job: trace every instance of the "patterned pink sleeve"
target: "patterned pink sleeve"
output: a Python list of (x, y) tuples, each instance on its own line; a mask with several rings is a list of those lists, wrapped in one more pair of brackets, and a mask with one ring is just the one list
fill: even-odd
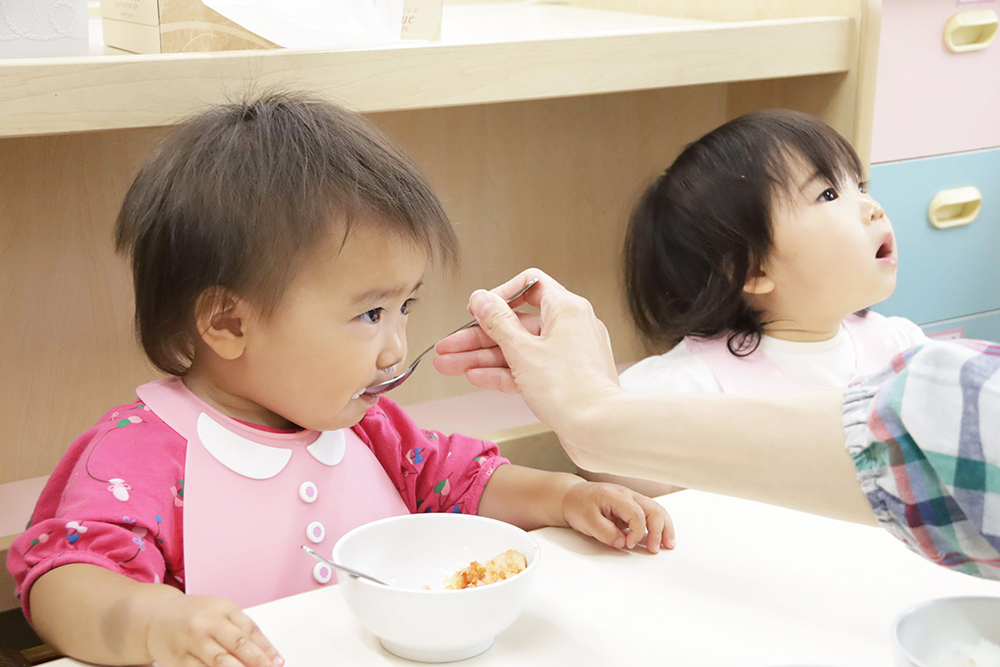
[(182, 524), (183, 480), (186, 442), (140, 402), (117, 407), (72, 444), (45, 486), (26, 530), (11, 546), (7, 564), (15, 580), (24, 613), (30, 622), (29, 590), (37, 579), (54, 568), (75, 562), (100, 566), (138, 581), (169, 584), (183, 590)]
[(500, 466), (509, 462), (500, 456), (496, 444), (459, 435), (446, 435), (436, 432), (419, 429), (400, 407), (383, 396), (377, 405), (369, 410), (354, 430), (373, 452), (391, 478), (411, 513), (424, 512), (447, 512), (476, 514), (483, 491), (494, 471)]

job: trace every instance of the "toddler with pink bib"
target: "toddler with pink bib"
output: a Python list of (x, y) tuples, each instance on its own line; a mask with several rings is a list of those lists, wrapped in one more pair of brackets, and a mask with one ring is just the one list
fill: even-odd
[[(718, 128), (688, 146), (644, 194), (632, 214), (624, 249), (625, 281), (630, 315), (648, 342), (670, 351), (638, 362), (619, 376), (622, 388), (634, 392), (719, 392), (743, 394), (794, 393), (847, 387), (852, 381), (881, 370), (895, 354), (926, 341), (919, 327), (905, 318), (883, 316), (866, 309), (892, 295), (896, 283), (897, 255), (892, 226), (879, 204), (868, 194), (863, 165), (849, 142), (819, 120), (798, 112), (775, 110), (744, 115)], [(667, 487), (632, 485), (659, 494)]]
[(674, 546), (671, 520), (659, 504), (624, 487), (510, 465), (491, 442), (419, 429), (392, 400), (366, 395), (364, 389), (395, 376), (406, 359), (406, 326), (430, 259), (456, 262), (457, 240), (438, 200), (409, 158), (361, 117), (310, 96), (273, 93), (253, 102), (215, 107), (175, 129), (135, 177), (116, 224), (116, 247), (132, 258), (138, 335), (149, 360), (169, 377), (138, 387), (135, 398), (112, 409), (72, 444), (45, 487), (26, 531), (12, 546), (8, 561), (25, 612), (42, 638), (73, 658), (113, 666), (156, 662), (162, 667), (272, 667), (284, 660), (240, 608), (337, 583), (335, 574), (299, 548), (305, 543), (328, 558), (339, 536), (366, 522), (406, 513), (447, 512), (484, 515), (523, 527), (568, 526), (617, 548), (634, 548), (646, 534), (648, 551)]

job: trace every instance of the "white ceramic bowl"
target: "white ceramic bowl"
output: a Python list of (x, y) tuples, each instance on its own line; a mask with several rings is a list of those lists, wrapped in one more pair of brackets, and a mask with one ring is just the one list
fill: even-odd
[[(1000, 646), (1000, 597), (946, 597), (927, 601), (914, 606), (902, 613), (894, 623), (892, 632), (897, 654), (896, 663), (901, 667), (937, 667), (941, 662), (942, 654), (952, 651), (960, 646), (974, 646), (984, 639)], [(993, 665), (981, 665), (977, 667), (996, 667)]]
[[(427, 513), (396, 517), (373, 522), (350, 531), (337, 542), (333, 550), (335, 561), (386, 581), (390, 587), (342, 576), (340, 584), (346, 603), (361, 624), (379, 638), (385, 649), (401, 657), (426, 662), (447, 662), (469, 658), (487, 650), (497, 635), (511, 625), (521, 613), (532, 585), (540, 556), (539, 544), (527, 532), (509, 524), (478, 516), (443, 513)], [(504, 581), (477, 588), (461, 590), (443, 590), (444, 581), (474, 560), (482, 563), (510, 549), (517, 550), (526, 556), (527, 566), (523, 572)]]

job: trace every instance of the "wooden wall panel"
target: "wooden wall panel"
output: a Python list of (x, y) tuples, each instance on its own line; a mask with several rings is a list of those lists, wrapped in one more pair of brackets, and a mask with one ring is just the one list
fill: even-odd
[[(598, 313), (609, 325), (620, 361), (635, 357), (639, 352), (619, 301), (619, 250), (627, 213), (638, 192), (686, 143), (727, 119), (727, 86), (715, 85), (576, 98), (374, 114), (372, 120), (404, 145), (428, 175), (454, 222), (464, 253), (462, 269), (452, 280), (436, 272), (427, 283), (410, 327), (411, 350), (418, 351), (467, 318), (465, 305), (472, 288), (496, 285), (524, 267), (538, 265), (593, 301)], [(0, 140), (0, 419), (8, 426), (0, 440), (0, 484), (49, 473), (74, 437), (90, 426), (111, 406), (131, 399), (134, 386), (156, 376), (133, 341), (131, 283), (125, 262), (113, 254), (111, 234), (119, 203), (136, 169), (164, 130), (144, 129)], [(470, 391), (465, 380), (439, 377), (428, 364), (392, 397), (405, 404)]]
[(0, 352), (0, 416), (7, 425), (0, 446), (0, 483), (47, 474), (75, 435), (95, 422), (107, 408), (130, 397), (126, 388), (151, 374), (138, 352), (131, 333), (132, 306), (130, 281), (125, 264), (113, 254), (111, 237), (115, 213), (139, 156), (146, 153), (159, 132), (143, 130), (124, 134), (108, 133), (1, 140), (0, 145)]

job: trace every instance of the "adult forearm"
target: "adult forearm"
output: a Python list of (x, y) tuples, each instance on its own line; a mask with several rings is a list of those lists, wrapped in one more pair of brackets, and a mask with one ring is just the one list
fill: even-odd
[(167, 597), (184, 595), (180, 591), (162, 584), (142, 584), (97, 566), (82, 564), (72, 564), (55, 568), (38, 579), (30, 591), (32, 621), (37, 632), (45, 641), (64, 653), (89, 662), (110, 665), (148, 664), (152, 659), (146, 642), (150, 616)]
[(564, 435), (564, 444), (578, 465), (589, 469), (656, 480), (672, 484), (751, 499), (856, 522), (874, 524), (875, 519), (855, 477), (854, 465), (845, 449), (841, 418), (841, 391), (788, 396), (752, 397), (724, 395), (631, 394), (612, 390), (590, 406), (578, 410), (574, 424)]

